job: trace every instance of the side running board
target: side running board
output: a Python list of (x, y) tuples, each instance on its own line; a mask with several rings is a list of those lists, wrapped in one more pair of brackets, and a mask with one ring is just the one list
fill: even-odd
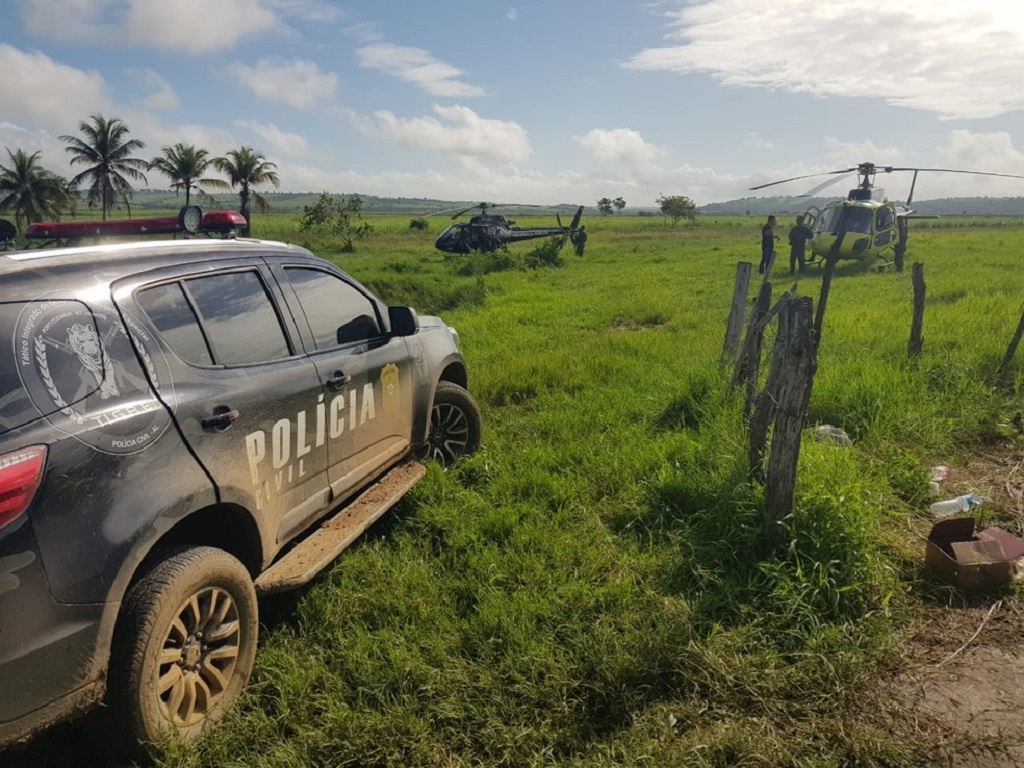
[(262, 595), (289, 590), (306, 584), (335, 559), (375, 521), (402, 498), (427, 473), (424, 464), (412, 461), (398, 465), (369, 487), (271, 566), (255, 580), (256, 591)]

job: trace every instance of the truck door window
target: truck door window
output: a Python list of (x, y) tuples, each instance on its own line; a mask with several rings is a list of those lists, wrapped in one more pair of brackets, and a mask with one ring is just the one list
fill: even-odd
[(369, 341), (381, 335), (375, 308), (371, 301), (351, 285), (333, 274), (313, 269), (288, 267), (285, 272), (296, 294), (310, 327), (317, 351), (331, 349), (352, 343)]
[(186, 280), (185, 285), (200, 315), (200, 321), (209, 340), (215, 362), (224, 365), (243, 365), (276, 360), (292, 356), (289, 345), (276, 310), (258, 274), (252, 270), (206, 276)]

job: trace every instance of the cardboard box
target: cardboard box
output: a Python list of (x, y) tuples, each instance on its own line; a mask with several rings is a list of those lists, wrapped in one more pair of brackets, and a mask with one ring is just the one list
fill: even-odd
[(976, 591), (1008, 584), (1016, 575), (1018, 558), (1024, 557), (1024, 540), (1004, 530), (994, 527), (975, 533), (976, 520), (972, 517), (947, 519), (934, 524), (928, 537), (925, 555), (926, 564), (949, 581), (964, 591)]

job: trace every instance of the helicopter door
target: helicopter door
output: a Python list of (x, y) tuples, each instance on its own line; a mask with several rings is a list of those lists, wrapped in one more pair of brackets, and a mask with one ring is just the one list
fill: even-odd
[(879, 248), (894, 247), (899, 239), (897, 228), (897, 219), (894, 206), (886, 205), (876, 210), (874, 227), (875, 231), (874, 238), (874, 247)]
[(819, 208), (812, 206), (807, 208), (804, 214), (804, 224), (813, 231), (821, 212)]

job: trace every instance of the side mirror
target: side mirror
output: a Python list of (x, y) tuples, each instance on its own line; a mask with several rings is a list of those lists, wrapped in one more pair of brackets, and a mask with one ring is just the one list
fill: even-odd
[(398, 337), (410, 336), (415, 334), (419, 329), (419, 322), (418, 315), (415, 310), (410, 307), (402, 306), (389, 306), (388, 312), (392, 335)]

